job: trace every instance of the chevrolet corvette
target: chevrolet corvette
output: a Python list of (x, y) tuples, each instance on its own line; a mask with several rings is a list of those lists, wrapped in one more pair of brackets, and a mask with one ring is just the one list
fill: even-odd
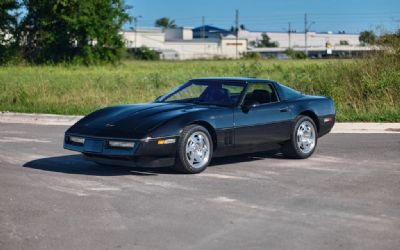
[(157, 98), (154, 102), (143, 104), (122, 105), (103, 108), (84, 117), (65, 132), (64, 149), (80, 152), (88, 159), (102, 165), (115, 165), (149, 167), (170, 166), (183, 173), (199, 173), (205, 170), (213, 157), (225, 156), (266, 150), (273, 146), (279, 147), (284, 156), (290, 158), (305, 159), (313, 154), (317, 146), (318, 138), (330, 132), (335, 122), (336, 111), (332, 99), (328, 97), (307, 95), (274, 81), (251, 78), (201, 78), (190, 80), (171, 91)]

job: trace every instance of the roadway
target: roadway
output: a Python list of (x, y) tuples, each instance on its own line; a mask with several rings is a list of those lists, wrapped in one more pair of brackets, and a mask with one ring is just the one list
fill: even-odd
[(317, 151), (312, 158), (305, 160), (285, 160), (275, 151), (217, 159), (212, 164), (204, 173), (197, 175), (180, 175), (166, 169), (147, 169), (101, 166), (83, 160), (81, 156), (62, 149), (63, 133), (68, 126), (0, 123), (0, 249), (97, 249), (343, 249), (400, 249), (400, 134), (331, 134), (320, 139)]

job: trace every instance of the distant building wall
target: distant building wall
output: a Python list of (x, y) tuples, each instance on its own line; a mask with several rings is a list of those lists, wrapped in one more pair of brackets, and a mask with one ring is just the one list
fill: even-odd
[(192, 40), (193, 38), (193, 29), (190, 27), (182, 27), (178, 28), (173, 28), (165, 29), (165, 40), (167, 41), (186, 40)]
[[(134, 31), (127, 31), (121, 32), (125, 41), (126, 47), (130, 48), (146, 46), (155, 50), (161, 53), (161, 58), (168, 59), (178, 59), (182, 60), (191, 59), (220, 57), (221, 58), (234, 58), (244, 52), (251, 51), (259, 52), (266, 55), (284, 53), (283, 51), (289, 47), (289, 37), (287, 33), (273, 32), (266, 32), (273, 42), (278, 42), (278, 48), (254, 48), (248, 43), (262, 39), (262, 32), (252, 32), (244, 30), (240, 31), (238, 40), (234, 35), (227, 35), (222, 37), (222, 33), (218, 33), (220, 37), (204, 38), (194, 38), (193, 29), (188, 27), (169, 29), (146, 28), (137, 29), (137, 33)], [(359, 51), (358, 49), (368, 52), (365, 47), (360, 46), (358, 39), (358, 35), (352, 34), (337, 34), (308, 32), (308, 50), (310, 56), (315, 54), (319, 56), (326, 52), (326, 43), (330, 43), (332, 49), (341, 53), (346, 53), (350, 54), (351, 51)], [(304, 50), (304, 33), (291, 33), (291, 47), (298, 50)], [(209, 33), (216, 31), (221, 32), (224, 31), (215, 27), (207, 26)], [(338, 48), (340, 41), (347, 41), (348, 45), (342, 48)]]
[(193, 38), (193, 29), (188, 27), (183, 27), (182, 30), (182, 39), (185, 40), (192, 40)]
[(248, 44), (247, 43), (247, 39), (237, 39), (233, 36), (231, 35), (226, 37), (221, 40), (221, 46), (224, 54), (230, 55), (228, 56), (231, 58), (237, 57), (236, 56), (236, 49), (239, 55), (240, 54), (247, 51)]
[[(163, 49), (173, 50), (177, 52), (177, 59), (183, 60), (192, 59), (203, 59), (219, 57), (224, 58), (236, 58), (236, 40), (226, 39), (222, 39), (221, 42), (204, 42), (198, 39), (189, 42), (181, 41), (170, 42), (166, 42)], [(247, 40), (238, 40), (237, 44), (238, 50), (238, 54), (247, 51)]]
[[(125, 42), (125, 46), (128, 48), (134, 48), (135, 46), (138, 47), (146, 46), (146, 47), (155, 49), (157, 48), (161, 48), (164, 46), (165, 38), (165, 34), (159, 29), (144, 29), (140, 30), (138, 29), (137, 33), (135, 36), (135, 31), (124, 31), (120, 33), (124, 36), (123, 37)], [(137, 41), (135, 42), (136, 37)]]
[[(189, 59), (212, 58), (216, 57), (227, 58), (236, 58), (236, 46), (237, 48), (238, 54), (247, 51), (247, 39), (239, 39), (236, 44), (236, 38), (232, 36), (229, 36), (222, 39), (193, 39), (193, 33), (191, 32), (192, 28), (178, 28), (176, 29), (167, 29), (163, 31), (160, 29), (138, 29), (136, 35), (134, 31), (128, 31), (122, 32), (125, 41), (126, 47), (130, 48), (146, 46), (160, 52), (161, 54), (161, 58), (170, 59), (177, 59), (184, 60)], [(135, 37), (138, 40), (135, 42)]]
[[(358, 46), (360, 45), (359, 39), (359, 35), (355, 34), (338, 34), (324, 33), (308, 32), (307, 36), (308, 40), (307, 43), (309, 47), (317, 47), (324, 46), (328, 42), (332, 45), (340, 45), (340, 41), (348, 41), (349, 45)], [(262, 33), (266, 33), (270, 38), (272, 42), (278, 42), (279, 46), (285, 48), (289, 47), (289, 34), (282, 32), (252, 32), (244, 30), (241, 30), (239, 34), (239, 38), (247, 38), (249, 42), (253, 41), (262, 40)], [(305, 47), (305, 38), (304, 33), (291, 33), (291, 47)]]
[(173, 50), (177, 52), (177, 59), (183, 60), (192, 59), (207, 58), (211, 58), (218, 54), (222, 54), (221, 48), (218, 43), (214, 43), (198, 42), (195, 41), (191, 42), (175, 41), (177, 42), (166, 42), (165, 47), (169, 50)]

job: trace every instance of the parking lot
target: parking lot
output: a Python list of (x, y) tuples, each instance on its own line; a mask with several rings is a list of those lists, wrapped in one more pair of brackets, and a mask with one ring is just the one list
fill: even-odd
[(400, 249), (400, 134), (331, 134), (320, 139), (317, 151), (312, 158), (305, 160), (286, 160), (276, 151), (216, 159), (204, 173), (197, 175), (181, 175), (166, 169), (148, 169), (102, 166), (83, 160), (81, 156), (62, 149), (63, 134), (67, 127), (18, 124), (0, 124), (0, 249), (236, 249)]

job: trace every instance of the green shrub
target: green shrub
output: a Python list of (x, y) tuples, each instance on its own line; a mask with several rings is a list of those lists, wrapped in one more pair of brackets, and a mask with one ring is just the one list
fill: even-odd
[(285, 54), (289, 57), (293, 59), (303, 59), (307, 58), (307, 55), (302, 51), (296, 51), (291, 48), (289, 48), (285, 50)]
[(261, 59), (262, 57), (260, 53), (256, 52), (251, 52), (252, 51), (248, 52), (245, 52), (241, 53), (241, 58), (244, 59)]
[(144, 60), (152, 60), (152, 61), (156, 60), (160, 60), (160, 54), (157, 52), (153, 50), (146, 47), (139, 47), (141, 48), (137, 48), (127, 49), (127, 56), (125, 56), (129, 59)]

